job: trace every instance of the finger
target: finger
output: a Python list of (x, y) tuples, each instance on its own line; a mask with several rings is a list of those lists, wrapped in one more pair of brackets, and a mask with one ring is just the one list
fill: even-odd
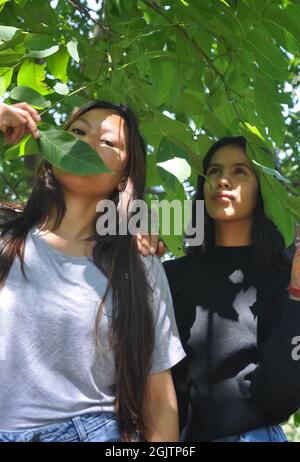
[(18, 125), (16, 126), (11, 128), (10, 143), (15, 144), (17, 140), (21, 135), (23, 128), (25, 128), (25, 126), (23, 125)]
[(147, 249), (147, 248), (143, 246), (142, 249), (142, 255), (146, 257), (149, 256), (150, 252), (149, 253), (149, 249)]
[(25, 134), (26, 129), (27, 128), (23, 126), (20, 128), (20, 132), (19, 135), (16, 140), (15, 143), (16, 144), (17, 144), (21, 141)]
[(38, 138), (39, 137), (39, 133), (35, 122), (29, 113), (25, 111), (23, 111), (22, 116), (23, 114), (25, 118), (26, 117), (27, 122), (27, 126), (30, 132), (34, 138)]
[(143, 235), (142, 237), (141, 235), (139, 239), (137, 239), (137, 243), (139, 252), (142, 256), (149, 256), (149, 244), (147, 247), (147, 241), (143, 239)]
[(21, 135), (24, 131), (24, 125), (20, 125), (18, 126), (13, 128), (12, 134), (11, 137), (11, 143), (16, 144), (18, 139), (22, 136)]
[(8, 127), (4, 132), (4, 145), (12, 143), (11, 142), (11, 137), (13, 130), (11, 127)]
[(143, 249), (141, 241), (138, 239), (136, 239), (136, 241), (139, 253), (142, 254), (142, 249)]
[(20, 102), (22, 103), (17, 103), (16, 106), (28, 112), (31, 116), (36, 122), (41, 121), (41, 118), (37, 110), (35, 109), (27, 103), (25, 102)]
[(150, 235), (150, 240), (149, 244), (150, 250), (151, 255), (155, 255), (157, 249), (158, 241), (158, 235)]
[(27, 124), (26, 112), (21, 110), (21, 109), (16, 108), (13, 112), (10, 113), (7, 119), (6, 123), (8, 127), (12, 129), (12, 134), (17, 127), (22, 126), (26, 126)]
[(156, 254), (160, 257), (161, 257), (166, 253), (167, 249), (163, 241), (160, 240), (158, 243)]
[(147, 234), (147, 236), (143, 236), (142, 242), (143, 252), (142, 254), (145, 256), (149, 256), (150, 254), (150, 246), (149, 242), (150, 238)]

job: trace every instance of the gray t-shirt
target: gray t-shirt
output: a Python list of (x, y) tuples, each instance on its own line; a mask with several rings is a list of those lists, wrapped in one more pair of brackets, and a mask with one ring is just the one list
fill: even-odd
[[(111, 317), (111, 293), (106, 301), (100, 326), (101, 341), (104, 348), (99, 352), (96, 345), (95, 332), (95, 317), (106, 287), (107, 279), (88, 257), (77, 257), (69, 256), (51, 246), (41, 235), (37, 228), (33, 228), (28, 234), (25, 249), (25, 269), (28, 280), (24, 278), (21, 272), (19, 258), (15, 259), (3, 288), (0, 293), (0, 431), (15, 431), (35, 428), (86, 413), (93, 413), (105, 411), (114, 411), (115, 393), (115, 367), (114, 354), (107, 346), (107, 335)], [(151, 374), (169, 369), (185, 356), (179, 338), (167, 279), (158, 257), (141, 257), (146, 267), (149, 282), (154, 291), (153, 304), (155, 331), (155, 346), (152, 362)]]

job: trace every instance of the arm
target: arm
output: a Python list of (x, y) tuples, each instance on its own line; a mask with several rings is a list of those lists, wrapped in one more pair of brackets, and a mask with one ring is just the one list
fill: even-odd
[(278, 279), (273, 280), (274, 287), (278, 287), (277, 292), (269, 306), (258, 315), (258, 364), (251, 364), (234, 378), (223, 382), (214, 388), (214, 394), (216, 400), (220, 388), (220, 396), (227, 396), (228, 405), (231, 399), (240, 401), (239, 409), (244, 408), (244, 413), (251, 409), (251, 416), (256, 416), (253, 425), (256, 421), (261, 426), (268, 425), (285, 420), (300, 407), (300, 358), (296, 353), (298, 347), (296, 342), (300, 335), (300, 301), (291, 299), (287, 290), (288, 285), (293, 278), (293, 270), (292, 275), (287, 272), (280, 274)]
[(179, 441), (178, 414), (176, 395), (170, 370), (150, 375), (148, 381), (148, 391), (144, 408), (144, 415), (147, 428), (144, 434), (144, 438), (150, 442), (175, 442)]
[(276, 418), (281, 421), (285, 419), (300, 407), (300, 360), (293, 353), (295, 346), (295, 340), (300, 334), (300, 300), (295, 300), (290, 297), (286, 288), (289, 282), (289, 278), (287, 278), (285, 283), (278, 292), (274, 306), (272, 309), (272, 314), (266, 322), (267, 331), (270, 333), (265, 340), (259, 347), (260, 356), (259, 360), (259, 364), (251, 375), (250, 380), (250, 391), (254, 399), (266, 415), (271, 418)]

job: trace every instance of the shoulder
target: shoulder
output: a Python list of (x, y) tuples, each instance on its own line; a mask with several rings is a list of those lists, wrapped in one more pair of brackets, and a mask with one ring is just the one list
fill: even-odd
[(150, 280), (154, 281), (161, 280), (161, 278), (166, 279), (166, 277), (164, 269), (162, 264), (158, 256), (154, 255), (154, 256), (150, 255), (148, 256), (140, 256), (141, 260), (143, 263), (146, 270), (146, 273), (149, 280), (150, 277)]
[(165, 261), (163, 264), (164, 269), (169, 280), (174, 280), (180, 276), (180, 280), (186, 276), (189, 277), (189, 274), (194, 272), (195, 269), (200, 262), (200, 257), (196, 256), (184, 256), (179, 258)]

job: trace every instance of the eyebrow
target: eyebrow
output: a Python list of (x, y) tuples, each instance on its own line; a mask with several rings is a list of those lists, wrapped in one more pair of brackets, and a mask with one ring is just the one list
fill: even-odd
[(81, 121), (85, 123), (89, 126), (91, 126), (90, 122), (85, 118), (83, 117), (79, 117), (78, 119), (73, 122), (74, 123), (76, 123), (76, 121)]
[[(251, 167), (247, 164), (243, 163), (234, 163), (233, 165), (234, 167), (239, 166), (248, 168), (251, 172), (253, 171)], [(207, 170), (212, 167), (223, 167), (224, 165), (216, 163), (213, 163), (208, 166)]]

